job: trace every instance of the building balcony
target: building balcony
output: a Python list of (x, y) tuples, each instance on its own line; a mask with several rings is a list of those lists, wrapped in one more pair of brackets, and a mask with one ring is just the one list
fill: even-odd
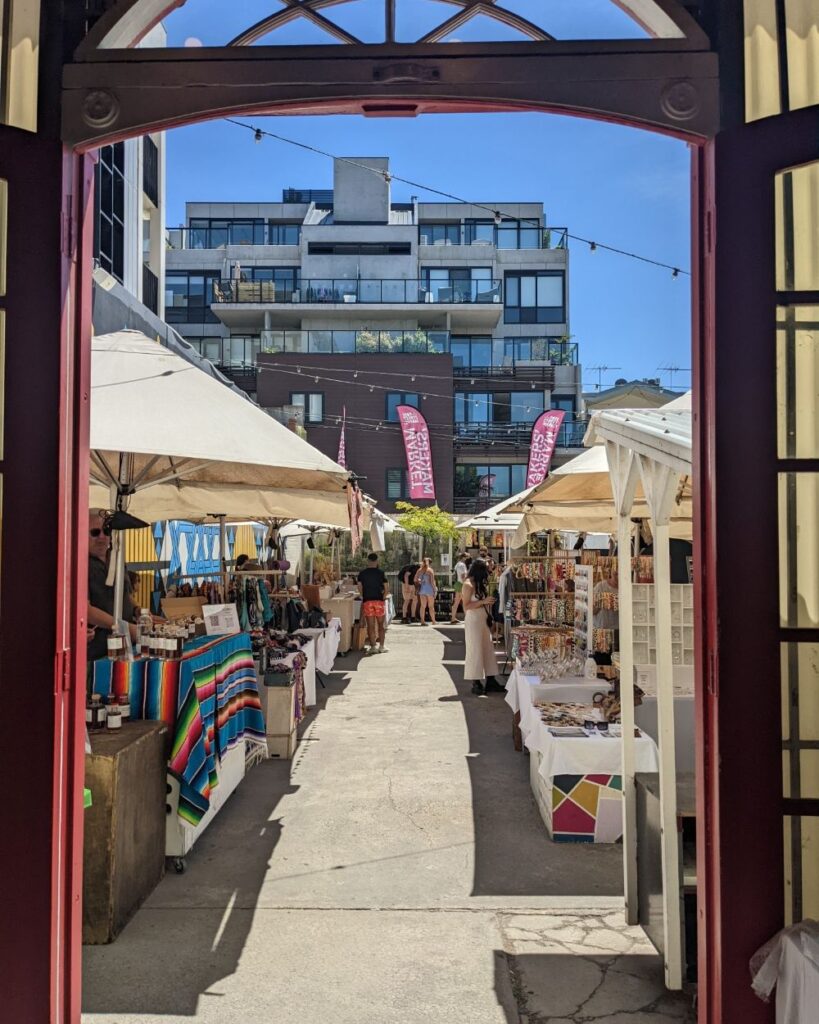
[(450, 336), (448, 331), (418, 329), (414, 330), (323, 330), (261, 331), (261, 350), (266, 353), (312, 354), (448, 354), (450, 347)]
[(246, 329), (266, 321), (269, 326), (296, 326), (302, 317), (312, 315), (352, 321), (356, 320), (393, 319), (398, 315), (410, 316), (424, 326), (443, 326), (446, 316), (461, 329), (492, 330), (498, 323), (503, 309), (501, 282), (497, 280), (453, 281), (447, 284), (416, 279), (310, 279), (300, 281), (296, 287), (273, 281), (247, 281), (223, 280), (214, 282), (212, 310), (228, 327)]
[(501, 495), (495, 495), (479, 494), (481, 495), (465, 496), (460, 495), (453, 498), (453, 513), (457, 515), (475, 515), (482, 512), (503, 500), (505, 496)]
[[(518, 450), (529, 447), (533, 423), (484, 423), (456, 423), (454, 446), (456, 450), (490, 448), (497, 450), (507, 448)], [(584, 420), (566, 419), (561, 427), (558, 437), (556, 449), (582, 448), (587, 424)]]

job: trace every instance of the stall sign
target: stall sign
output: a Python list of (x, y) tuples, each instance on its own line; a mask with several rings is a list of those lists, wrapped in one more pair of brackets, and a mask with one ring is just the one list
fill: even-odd
[(399, 404), (397, 411), (403, 434), (408, 471), (407, 472), (411, 499), (420, 499), (435, 500), (435, 493), (429, 429), (423, 413), (411, 406)]
[(241, 632), (236, 604), (221, 604), (219, 605), (203, 605), (202, 610), (207, 636), (213, 636), (229, 635)]
[(535, 422), (533, 427), (530, 445), (530, 454), (527, 472), (526, 487), (530, 488), (539, 485), (546, 478), (556, 445), (559, 431), (565, 415), (563, 410), (551, 409), (541, 414)]

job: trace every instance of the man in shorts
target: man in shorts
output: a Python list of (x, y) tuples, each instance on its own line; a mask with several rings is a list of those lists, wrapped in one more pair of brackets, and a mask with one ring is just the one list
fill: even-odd
[(401, 583), (403, 605), (402, 606), (402, 619), (405, 624), (414, 621), (418, 605), (418, 596), (417, 589), (414, 583), (415, 577), (420, 567), (419, 563), (411, 562), (401, 568), (399, 572), (399, 579)]
[(368, 654), (385, 653), (386, 611), (385, 604), (388, 591), (387, 575), (378, 567), (378, 554), (372, 552), (368, 557), (368, 567), (360, 572), (357, 579), (359, 592), (362, 598), (362, 616), (366, 623), (369, 646)]

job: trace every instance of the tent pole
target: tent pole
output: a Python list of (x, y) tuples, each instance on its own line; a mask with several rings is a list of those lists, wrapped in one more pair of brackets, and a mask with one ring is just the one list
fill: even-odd
[(222, 514), (218, 516), (219, 523), (220, 555), (222, 594), (222, 601), (227, 601), (227, 566), (226, 533), (226, 516)]
[(638, 924), (637, 849), (635, 768), (634, 656), (633, 651), (633, 596), (630, 551), (631, 526), (628, 513), (621, 510), (618, 519), (618, 564), (620, 679), (621, 728), (622, 742), (623, 834), (623, 860), (626, 921), (630, 925)]

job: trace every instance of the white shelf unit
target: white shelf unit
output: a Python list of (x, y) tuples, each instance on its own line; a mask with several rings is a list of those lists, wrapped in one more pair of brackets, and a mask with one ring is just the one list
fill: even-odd
[[(674, 665), (694, 665), (694, 623), (693, 586), (689, 584), (672, 584), (670, 588), (671, 593), (672, 661)], [(633, 656), (635, 664), (656, 664), (656, 632), (654, 622), (654, 611), (655, 605), (654, 584), (633, 584)]]
[(576, 651), (591, 655), (592, 645), (592, 632), (590, 628), (590, 608), (592, 596), (593, 578), (593, 567), (586, 565), (577, 565), (575, 569), (574, 614), (575, 640)]

